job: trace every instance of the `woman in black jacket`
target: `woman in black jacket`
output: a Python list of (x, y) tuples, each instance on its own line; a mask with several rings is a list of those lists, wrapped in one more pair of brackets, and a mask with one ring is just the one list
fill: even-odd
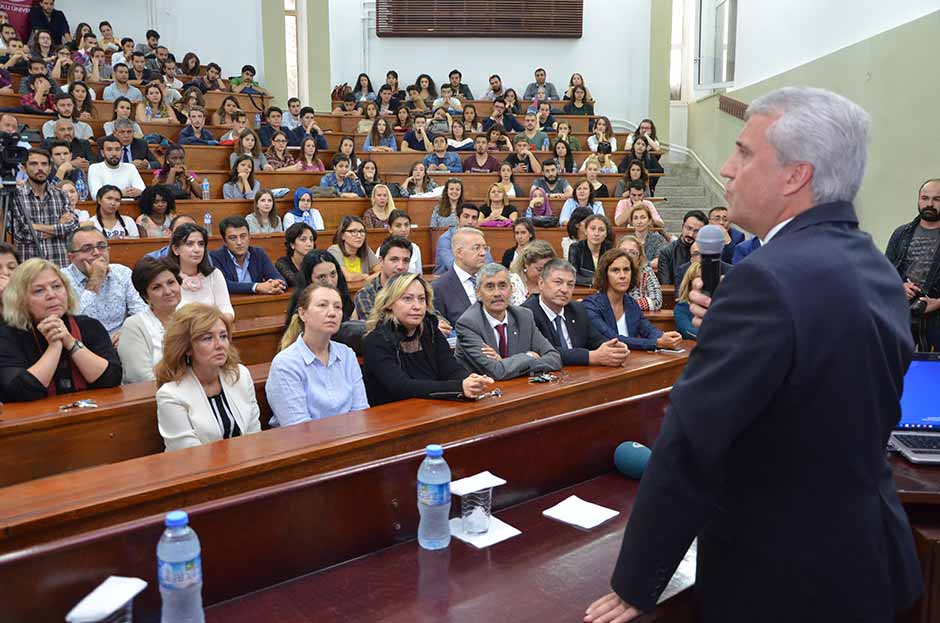
[(100, 322), (93, 318), (74, 314), (78, 302), (59, 267), (45, 259), (33, 258), (18, 267), (11, 277), (3, 295), (3, 315), (5, 323), (0, 329), (0, 400), (7, 402), (29, 401), (82, 390), (119, 386), (122, 380), (122, 365), (108, 333)]
[(363, 340), (364, 362), (363, 373), (369, 404), (373, 406), (409, 398), (476, 398), (494, 381), (489, 377), (470, 373), (458, 363), (446, 338), (438, 329), (438, 321), (434, 314), (432, 289), (419, 275), (404, 273), (393, 277), (379, 292), (367, 324), (368, 332)]
[(584, 220), (585, 238), (571, 245), (568, 251), (568, 260), (576, 270), (576, 284), (580, 286), (591, 286), (594, 278), (595, 268), (599, 259), (605, 252), (613, 247), (613, 228), (606, 216), (593, 214)]

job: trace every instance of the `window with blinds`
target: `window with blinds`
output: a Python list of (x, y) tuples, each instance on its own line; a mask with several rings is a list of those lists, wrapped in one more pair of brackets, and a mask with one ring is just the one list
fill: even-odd
[(582, 37), (583, 0), (376, 0), (376, 34), (380, 37), (456, 37), (577, 38)]

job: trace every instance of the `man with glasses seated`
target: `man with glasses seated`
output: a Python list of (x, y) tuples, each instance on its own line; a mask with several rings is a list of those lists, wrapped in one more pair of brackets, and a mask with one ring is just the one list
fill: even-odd
[(69, 237), (67, 243), (69, 264), (63, 271), (79, 302), (79, 314), (94, 318), (100, 322), (109, 333), (113, 344), (117, 345), (121, 328), (126, 318), (146, 310), (148, 306), (140, 297), (131, 280), (132, 270), (124, 265), (110, 263), (108, 242), (100, 231), (90, 225), (76, 229)]
[(453, 265), (438, 279), (431, 284), (434, 294), (434, 307), (440, 317), (444, 318), (452, 327), (460, 317), (472, 304), (477, 302), (476, 283), (476, 274), (487, 262), (489, 250), (482, 232), (474, 227), (462, 226), (454, 228), (451, 241), (453, 256)]
[(691, 210), (684, 215), (681, 235), (667, 245), (660, 251), (658, 259), (657, 277), (662, 285), (671, 284), (679, 284), (680, 280), (676, 276), (676, 269), (680, 266), (689, 262), (691, 258), (691, 245), (695, 242), (698, 232), (708, 221), (705, 213), (700, 210)]
[[(442, 275), (450, 270), (454, 264), (454, 252), (452, 246), (452, 240), (456, 228), (451, 227), (438, 238), (436, 250), (434, 274)], [(480, 211), (476, 204), (464, 203), (457, 207), (455, 214), (457, 218), (457, 227), (476, 227), (479, 221)], [(494, 262), (488, 248), (486, 254), (486, 263)]]

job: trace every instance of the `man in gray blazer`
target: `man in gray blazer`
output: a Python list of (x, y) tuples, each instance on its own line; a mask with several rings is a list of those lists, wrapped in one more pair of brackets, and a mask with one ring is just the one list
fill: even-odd
[(490, 263), (481, 268), (477, 275), (476, 295), (478, 300), (466, 310), (457, 322), (457, 336), (456, 357), (467, 368), (489, 376), (497, 380), (509, 379), (531, 373), (538, 373), (561, 369), (562, 364), (560, 354), (537, 328), (531, 311), (523, 307), (510, 305), (511, 288), (507, 269), (500, 264)]

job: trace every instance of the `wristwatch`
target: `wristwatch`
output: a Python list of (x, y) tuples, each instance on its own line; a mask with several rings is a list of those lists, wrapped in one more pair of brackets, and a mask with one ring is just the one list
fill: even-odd
[(71, 356), (80, 350), (85, 348), (85, 345), (81, 341), (76, 339), (72, 347), (66, 351)]

